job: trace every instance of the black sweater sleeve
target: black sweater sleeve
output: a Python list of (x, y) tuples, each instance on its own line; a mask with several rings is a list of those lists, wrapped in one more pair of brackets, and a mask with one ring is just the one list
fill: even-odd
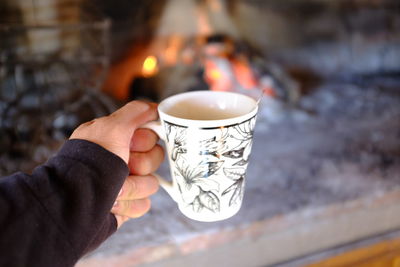
[(0, 179), (0, 266), (73, 266), (83, 255), (97, 246), (116, 230), (116, 219), (110, 212), (114, 201), (129, 171), (127, 166), (122, 159), (98, 145), (84, 140), (68, 140), (57, 155), (50, 159), (47, 163), (36, 168), (31, 175), (19, 173)]

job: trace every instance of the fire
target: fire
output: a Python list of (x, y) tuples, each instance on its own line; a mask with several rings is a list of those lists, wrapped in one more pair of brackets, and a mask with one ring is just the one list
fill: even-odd
[(230, 79), (230, 72), (223, 68), (227, 65), (219, 66), (217, 62), (212, 61), (214, 60), (206, 59), (204, 63), (205, 69), (204, 76), (205, 80), (209, 86), (210, 90), (217, 91), (231, 91), (233, 86), (234, 81)]
[(209, 78), (211, 78), (213, 80), (217, 80), (221, 79), (223, 75), (222, 74), (219, 70), (213, 69), (209, 72)]
[(165, 51), (163, 55), (163, 59), (162, 62), (169, 66), (173, 66), (173, 65), (177, 64), (178, 59), (180, 51), (182, 48), (184, 44), (184, 37), (180, 35), (176, 34), (175, 34), (171, 36), (167, 42), (167, 47), (166, 45)]
[(142, 67), (142, 72), (143, 76), (148, 77), (152, 76), (157, 73), (158, 69), (158, 65), (157, 58), (154, 56), (148, 56), (145, 60)]
[(249, 64), (248, 60), (241, 58), (243, 59), (237, 58), (239, 59), (235, 59), (231, 60), (232, 67), (233, 71), (238, 83), (244, 88), (249, 90), (252, 89), (256, 88), (258, 86), (258, 82), (252, 69)]

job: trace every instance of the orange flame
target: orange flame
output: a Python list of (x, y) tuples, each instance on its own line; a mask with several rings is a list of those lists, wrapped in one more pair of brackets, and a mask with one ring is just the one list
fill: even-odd
[(143, 76), (148, 77), (150, 77), (156, 74), (158, 70), (158, 65), (157, 58), (154, 56), (148, 56), (145, 60), (142, 67), (142, 72)]
[(209, 78), (210, 78), (215, 81), (220, 79), (224, 76), (222, 74), (219, 70), (215, 69), (212, 69), (209, 73)]

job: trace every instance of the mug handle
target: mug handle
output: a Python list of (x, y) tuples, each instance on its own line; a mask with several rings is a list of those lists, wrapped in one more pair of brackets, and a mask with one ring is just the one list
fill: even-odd
[[(172, 182), (168, 181), (157, 173), (153, 173), (152, 175), (154, 175), (157, 179), (162, 188), (166, 191), (175, 202), (179, 202), (176, 194), (175, 193), (174, 187)], [(157, 134), (159, 138), (165, 142), (166, 142), (166, 136), (164, 130), (162, 126), (161, 121), (157, 120), (159, 121), (153, 121), (146, 123), (139, 128), (142, 128), (149, 129), (153, 131)]]

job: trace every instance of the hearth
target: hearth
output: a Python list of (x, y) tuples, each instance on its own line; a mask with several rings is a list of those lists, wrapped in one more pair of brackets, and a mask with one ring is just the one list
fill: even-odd
[[(85, 121), (108, 114), (127, 101), (135, 99), (158, 101), (170, 95), (189, 90), (234, 90), (257, 98), (263, 90), (265, 94), (259, 118), (260, 131), (267, 131), (282, 122), (286, 124), (291, 120), (303, 120), (309, 123), (324, 116), (332, 117), (336, 124), (366, 116), (371, 112), (375, 121), (379, 112), (386, 113), (390, 108), (394, 124), (400, 107), (400, 4), (392, 0), (313, 1), (193, 0), (133, 1), (123, 0), (116, 3), (103, 0), (78, 0), (38, 1), (34, 7), (23, 1), (7, 1), (1, 4), (0, 23), (0, 174), (5, 175), (19, 170), (28, 171), (54, 153), (76, 126)], [(349, 145), (349, 150), (336, 157), (345, 159), (375, 149), (365, 143), (357, 145)], [(398, 163), (398, 147), (389, 153), (385, 149), (381, 154), (379, 164)]]

